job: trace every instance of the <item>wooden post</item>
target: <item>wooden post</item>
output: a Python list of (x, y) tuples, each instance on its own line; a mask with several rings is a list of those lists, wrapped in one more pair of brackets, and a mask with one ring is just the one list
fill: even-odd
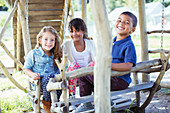
[(96, 45), (97, 47), (94, 71), (94, 97), (95, 109), (95, 113), (111, 113), (110, 96), (110, 84), (111, 66), (111, 55), (112, 45), (111, 36), (111, 32), (109, 24), (105, 6), (104, 0), (92, 0), (91, 3), (92, 11), (94, 16), (95, 24), (97, 32), (97, 43)]
[(15, 11), (17, 8), (18, 0), (16, 0), (14, 4), (14, 6), (10, 14), (6, 20), (4, 25), (3, 26), (3, 27), (0, 33), (0, 42), (4, 34), (8, 24), (12, 17), (15, 12)]
[(29, 34), (29, 31), (27, 25), (27, 21), (26, 20), (27, 16), (26, 12), (27, 14), (26, 4), (26, 0), (20, 0), (19, 5), (19, 9), (21, 16), (21, 21), (22, 29), (22, 33), (23, 37), (24, 45), (25, 56), (27, 56), (28, 52), (32, 49), (31, 47), (31, 43), (30, 36), (26, 33), (28, 32)]
[(82, 18), (87, 25), (87, 0), (81, 0), (82, 2)]
[[(138, 0), (138, 4), (139, 16), (140, 33), (141, 45), (141, 59), (142, 61), (147, 60), (148, 60), (148, 41), (146, 27), (146, 23), (145, 8), (145, 1), (143, 0)], [(145, 74), (143, 74), (142, 77), (142, 82), (145, 82), (150, 81), (149, 75)]]
[[(20, 12), (18, 9), (17, 14), (17, 60), (20, 61), (20, 56), (21, 58), (20, 54), (21, 56), (20, 52), (21, 54), (21, 26), (20, 13), (18, 12)], [(20, 70), (19, 66), (17, 66), (17, 70)]]
[(5, 76), (8, 77), (9, 80), (17, 87), (22, 90), (26, 93), (27, 93), (27, 89), (25, 88), (16, 81), (10, 74), (1, 61), (0, 59), (0, 67), (3, 71)]
[(71, 0), (65, 0), (64, 6), (64, 10), (62, 16), (63, 16), (61, 25), (60, 26), (60, 30), (59, 35), (61, 38), (63, 42), (63, 39), (65, 39), (65, 35), (66, 29), (65, 31), (67, 22), (68, 14), (68, 8), (70, 4)]

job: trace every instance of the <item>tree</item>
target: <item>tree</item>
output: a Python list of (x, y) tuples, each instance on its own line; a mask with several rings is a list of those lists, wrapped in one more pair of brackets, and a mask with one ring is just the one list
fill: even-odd
[(105, 3), (107, 11), (110, 12), (116, 8), (124, 6), (126, 2), (126, 0), (105, 0)]

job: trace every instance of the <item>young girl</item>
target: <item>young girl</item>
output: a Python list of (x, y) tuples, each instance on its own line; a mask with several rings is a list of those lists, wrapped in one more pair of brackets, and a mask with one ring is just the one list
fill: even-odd
[[(71, 40), (68, 40), (63, 43), (64, 50), (67, 52), (68, 56), (69, 67), (68, 67), (67, 71), (72, 71), (79, 68), (89, 66), (94, 66), (94, 59), (96, 49), (95, 51), (95, 45), (93, 41), (88, 39), (87, 28), (85, 23), (82, 19), (78, 18), (75, 18), (69, 22), (69, 28)], [(73, 80), (69, 80), (69, 95), (74, 97), (75, 93), (76, 93), (76, 89), (77, 79), (71, 79)], [(85, 77), (81, 77), (79, 80), (79, 86), (80, 96), (82, 96), (82, 94), (86, 92), (86, 88), (89, 88), (85, 86), (84, 87), (84, 82), (83, 78), (85, 78)], [(92, 75), (87, 75), (86, 77), (92, 77)], [(93, 85), (90, 83), (88, 83), (88, 85)], [(91, 95), (92, 91), (91, 91), (87, 93), (90, 93)]]
[[(46, 113), (50, 113), (51, 101), (50, 92), (47, 91), (46, 86), (49, 80), (49, 78), (54, 78), (55, 74), (59, 74), (59, 70), (54, 60), (55, 59), (59, 59), (57, 60), (61, 61), (62, 53), (62, 51), (60, 47), (60, 37), (59, 37), (57, 32), (53, 27), (49, 26), (44, 26), (46, 27), (43, 27), (37, 36), (37, 44), (35, 48), (36, 49), (31, 50), (26, 58), (24, 65), (23, 70), (25, 74), (31, 77), (35, 80), (41, 79), (41, 90), (43, 93), (43, 107), (46, 112)], [(57, 91), (58, 99), (61, 94), (61, 91)]]

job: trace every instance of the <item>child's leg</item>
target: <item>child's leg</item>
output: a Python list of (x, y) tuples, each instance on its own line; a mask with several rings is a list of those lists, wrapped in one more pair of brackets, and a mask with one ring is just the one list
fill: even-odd
[(111, 91), (122, 90), (128, 88), (129, 84), (127, 82), (120, 78), (115, 77), (111, 77)]
[[(80, 97), (84, 96), (91, 95), (92, 92), (94, 92), (94, 77), (91, 75), (86, 75), (88, 76), (80, 77), (79, 80), (79, 87)], [(89, 62), (88, 67), (94, 67), (95, 63), (94, 61), (90, 63)]]
[[(51, 104), (51, 99), (50, 92), (47, 91), (46, 87), (48, 83), (50, 78), (54, 78), (55, 75), (46, 75), (42, 77), (41, 82), (41, 90), (43, 93), (43, 99), (42, 103), (43, 101), (43, 106), (44, 110), (48, 113), (52, 113), (50, 112)], [(57, 90), (57, 94), (58, 98), (57, 96), (58, 100), (61, 94), (61, 90)]]
[[(69, 95), (72, 96), (76, 94), (76, 88), (77, 82), (77, 78), (76, 78), (69, 80)], [(79, 68), (79, 66), (77, 62), (72, 63), (69, 67), (68, 66), (67, 72), (69, 72)]]

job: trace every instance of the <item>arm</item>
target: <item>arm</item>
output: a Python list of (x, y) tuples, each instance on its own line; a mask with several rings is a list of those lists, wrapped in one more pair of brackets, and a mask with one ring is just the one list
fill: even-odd
[(130, 71), (133, 66), (133, 63), (128, 62), (126, 63), (112, 63), (111, 65), (111, 69), (115, 71)]
[(39, 73), (35, 73), (33, 72), (29, 69), (25, 69), (23, 70), (25, 74), (32, 78), (34, 79), (32, 80), (36, 80), (40, 79), (40, 74)]
[(30, 77), (34, 79), (33, 80), (41, 79), (40, 78), (40, 74), (39, 73), (35, 73), (31, 70), (34, 65), (34, 54), (33, 50), (29, 52), (25, 60), (24, 67), (23, 68), (23, 72)]

